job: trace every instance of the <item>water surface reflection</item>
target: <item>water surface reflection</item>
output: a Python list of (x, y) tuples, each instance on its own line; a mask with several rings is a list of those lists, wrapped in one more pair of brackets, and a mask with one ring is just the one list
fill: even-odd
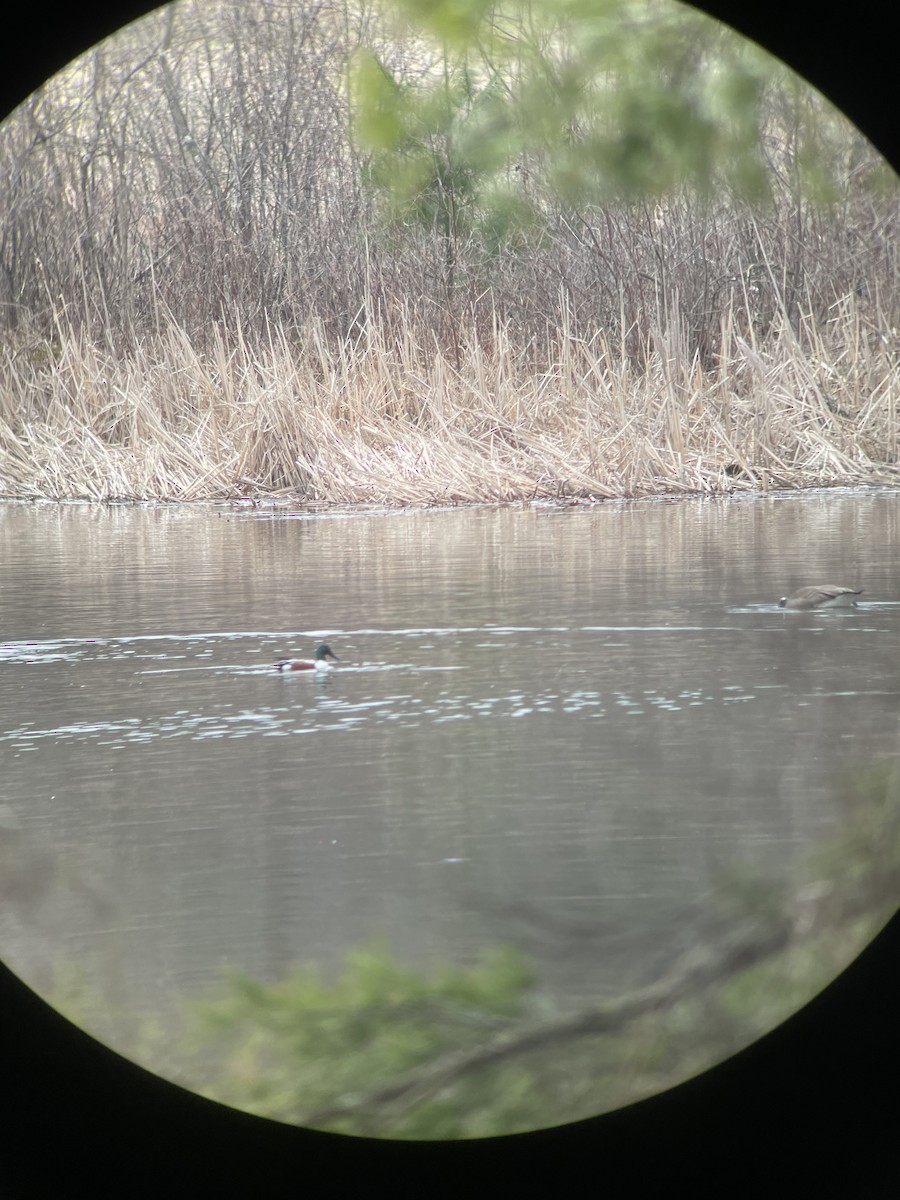
[[(590, 508), (310, 515), (284, 509), (117, 509), (12, 505), (1, 508), (0, 734), (6, 813), (31, 854), (66, 863), (27, 904), (5, 904), (3, 951), (11, 966), (41, 990), (51, 988), (56, 963), (77, 959), (117, 1002), (165, 1012), (175, 999), (203, 990), (225, 962), (273, 980), (299, 959), (334, 966), (347, 948), (378, 933), (411, 964), (470, 960), (484, 945), (512, 944), (534, 959), (543, 990), (560, 1006), (573, 1007), (655, 978), (674, 956), (703, 936), (716, 879), (736, 863), (751, 863), (783, 879), (835, 821), (832, 786), (838, 766), (893, 750), (900, 689), (893, 653), (900, 617), (893, 566), (898, 548), (897, 496), (828, 494), (752, 501), (613, 504)], [(802, 584), (827, 580), (866, 588), (860, 609), (809, 614), (780, 611), (776, 598)], [(328, 677), (273, 672), (271, 663), (288, 652), (307, 654), (325, 637), (342, 661)]]

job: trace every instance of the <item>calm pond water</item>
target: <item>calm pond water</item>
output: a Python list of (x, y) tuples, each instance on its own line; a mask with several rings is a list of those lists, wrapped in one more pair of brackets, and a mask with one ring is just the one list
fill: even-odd
[[(829, 493), (722, 501), (615, 503), (589, 507), (310, 514), (282, 508), (0, 505), (0, 752), (3, 786), (0, 832), (15, 852), (4, 886), (0, 953), (37, 990), (51, 989), (57, 965), (75, 961), (114, 1002), (162, 1013), (178, 998), (205, 992), (225, 962), (269, 981), (300, 961), (335, 967), (348, 948), (379, 935), (410, 965), (473, 961), (481, 947), (511, 944), (533, 958), (545, 995), (570, 1008), (651, 979), (703, 934), (718, 877), (744, 863), (786, 880), (806, 851), (834, 826), (833, 783), (841, 765), (895, 749), (900, 675), (895, 651), (900, 624), (898, 493)], [(777, 609), (777, 597), (813, 581), (865, 587), (856, 611), (800, 614)], [(342, 660), (327, 679), (276, 673), (272, 662), (290, 652), (307, 656), (324, 637)]]

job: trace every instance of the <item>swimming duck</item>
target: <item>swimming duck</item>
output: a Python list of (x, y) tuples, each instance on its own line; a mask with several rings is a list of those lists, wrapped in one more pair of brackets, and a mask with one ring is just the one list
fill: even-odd
[(323, 643), (316, 648), (314, 660), (296, 659), (284, 659), (277, 661), (274, 665), (280, 671), (291, 671), (312, 670), (323, 672), (331, 670), (331, 663), (327, 660), (340, 661), (327, 644)]
[(863, 589), (853, 589), (829, 584), (825, 585), (804, 587), (789, 597), (782, 597), (778, 602), (779, 607), (796, 610), (808, 610), (826, 607), (856, 607), (855, 597), (862, 594)]

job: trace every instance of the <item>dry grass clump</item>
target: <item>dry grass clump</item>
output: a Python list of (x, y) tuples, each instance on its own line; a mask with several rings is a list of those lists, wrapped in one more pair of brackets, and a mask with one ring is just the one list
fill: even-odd
[(370, 325), (355, 343), (329, 341), (314, 323), (294, 339), (278, 328), (256, 348), (239, 331), (215, 333), (200, 351), (172, 320), (161, 325), (159, 334), (114, 354), (74, 328), (58, 326), (56, 339), (6, 354), (0, 366), (0, 493), (11, 496), (200, 500), (247, 496), (281, 496), (337, 504), (365, 502), (415, 504), (543, 498), (632, 496), (893, 481), (897, 474), (897, 402), (900, 367), (886, 320), (880, 329), (865, 325), (849, 296), (822, 323), (776, 321), (762, 345), (725, 315), (712, 367), (690, 354), (677, 318), (652, 323), (639, 361), (626, 348), (627, 332), (613, 343), (601, 329), (589, 340), (562, 329), (541, 352), (514, 344), (499, 321), (488, 338), (461, 338), (452, 362), (410, 318), (399, 330)]
[[(578, 201), (557, 193), (557, 159), (536, 149), (508, 163), (495, 180), (520, 215), (508, 229), (491, 187), (461, 185), (471, 170), (461, 131), (424, 141), (432, 199), (398, 216), (351, 127), (346, 68), (358, 48), (376, 49), (414, 99), (423, 70), (418, 46), (369, 6), (197, 3), (164, 8), (93, 51), (33, 95), (0, 129), (0, 493), (13, 496), (192, 499), (276, 495), (321, 502), (429, 503), (696, 492), (893, 479), (896, 466), (897, 187), (872, 148), (818, 97), (802, 99), (777, 68), (760, 94), (759, 147), (767, 165), (768, 200), (750, 208), (741, 188), (693, 189), (637, 198), (628, 186)], [(804, 129), (822, 149), (820, 184), (808, 185)], [(730, 178), (724, 141), (717, 170)]]

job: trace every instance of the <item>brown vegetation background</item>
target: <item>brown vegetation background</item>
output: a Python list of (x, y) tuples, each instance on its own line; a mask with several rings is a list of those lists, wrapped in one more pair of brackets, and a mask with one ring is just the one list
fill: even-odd
[[(895, 480), (897, 467), (897, 197), (870, 146), (847, 126), (840, 149), (845, 184), (840, 202), (820, 207), (802, 195), (793, 176), (790, 120), (774, 91), (764, 141), (773, 199), (755, 211), (727, 193), (575, 208), (541, 196), (541, 231), (497, 251), (473, 233), (387, 220), (350, 133), (345, 68), (354, 48), (374, 45), (399, 75), (412, 79), (420, 68), (410, 43), (391, 37), (369, 12), (340, 5), (202, 4), (190, 1), (153, 14), (97, 49), (30, 98), (2, 128), (0, 187), (0, 493), (16, 496), (191, 499), (278, 494), (324, 502), (422, 503), (625, 495)], [(521, 168), (516, 175), (524, 196), (539, 184)]]

